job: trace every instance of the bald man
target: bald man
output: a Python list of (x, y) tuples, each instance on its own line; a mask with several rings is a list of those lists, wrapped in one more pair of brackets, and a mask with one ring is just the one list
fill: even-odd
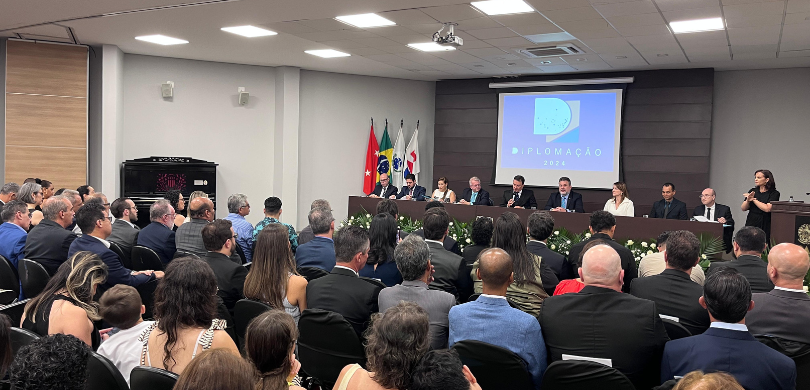
[[(214, 219), (215, 212), (213, 203), (210, 198), (198, 197), (189, 202), (188, 206), (190, 220), (179, 227), (176, 232), (175, 236), (175, 240), (177, 251), (175, 257), (179, 257), (184, 252), (191, 253), (200, 257), (204, 256), (208, 253), (204, 245), (202, 237), (202, 229)], [(241, 259), (238, 254), (234, 251), (229, 258), (233, 261), (241, 265)]]
[(573, 359), (597, 358), (617, 369), (629, 378), (637, 389), (648, 389), (659, 384), (660, 363), (664, 345), (669, 339), (653, 302), (648, 300), (621, 293), (624, 275), (619, 254), (609, 245), (595, 245), (584, 254), (579, 274), (585, 286), (580, 292), (554, 296), (544, 300), (539, 318), (551, 362), (563, 360), (563, 355), (571, 355)]
[(512, 258), (501, 248), (493, 248), (482, 251), (478, 258), (479, 266), (476, 272), (483, 285), (483, 294), (476, 300), (451, 308), (449, 314), (449, 346), (464, 340), (476, 340), (505, 348), (517, 354), (527, 363), (527, 367), (532, 376), (535, 388), (539, 389), (547, 364), (547, 355), (541, 327), (535, 317), (511, 307), (506, 298), (507, 287), (514, 281)]
[(806, 344), (810, 344), (810, 299), (803, 287), (803, 281), (810, 267), (810, 259), (806, 250), (799, 246), (789, 243), (784, 243), (773, 247), (769, 253), (767, 270), (769, 278), (776, 285), (771, 292), (753, 294), (754, 307), (745, 318), (749, 331), (754, 335), (769, 334), (782, 339), (800, 342)]

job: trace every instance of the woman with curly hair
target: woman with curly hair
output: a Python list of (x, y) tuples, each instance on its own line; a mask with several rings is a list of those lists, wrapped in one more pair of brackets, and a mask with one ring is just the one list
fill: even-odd
[(402, 283), (403, 279), (394, 261), (393, 255), (397, 244), (398, 225), (394, 217), (386, 213), (382, 213), (373, 217), (369, 228), (370, 248), (368, 254), (367, 265), (359, 271), (359, 276), (381, 280), (386, 286), (390, 287)]
[(368, 361), (368, 372), (356, 364), (348, 365), (341, 372), (334, 388), (341, 390), (407, 390), (411, 382), (411, 375), (416, 365), (428, 350), (430, 339), (428, 335), (429, 323), (427, 312), (422, 308), (413, 302), (401, 301), (398, 305), (390, 308), (382, 314), (375, 314), (372, 319), (372, 323), (366, 334), (367, 342), (365, 349)]
[(254, 365), (258, 372), (259, 378), (257, 390), (304, 390), (300, 387), (287, 384), (296, 376), (301, 365), (295, 358), (294, 351), (298, 333), (295, 323), (289, 315), (281, 310), (270, 310), (253, 319), (247, 328), (245, 340), (245, 356)]
[(12, 389), (19, 390), (81, 390), (85, 388), (85, 384), (88, 374), (88, 362), (91, 352), (87, 345), (72, 335), (56, 334), (50, 336), (37, 339), (19, 349), (12, 364), (9, 369), (9, 383)]
[(141, 334), (139, 340), (143, 345), (140, 365), (161, 368), (179, 374), (184, 370), (199, 352), (212, 348), (225, 348), (239, 357), (238, 350), (233, 340), (224, 330), (226, 325), (224, 320), (215, 319), (217, 312), (217, 283), (214, 273), (209, 265), (201, 260), (187, 257), (172, 260), (166, 268), (165, 273), (154, 294), (154, 314), (156, 321)]
[(180, 212), (185, 209), (185, 203), (184, 198), (182, 194), (179, 190), (169, 190), (164, 194), (164, 199), (168, 200), (170, 204), (174, 209), (176, 214), (174, 224), (175, 225), (173, 230), (176, 231), (178, 227), (184, 223), (185, 218)]
[(77, 337), (95, 350), (100, 344), (100, 336), (93, 322), (101, 319), (98, 310), (98, 304), (93, 300), (97, 287), (105, 282), (108, 274), (108, 268), (98, 255), (88, 251), (80, 251), (60, 266), (55, 275), (51, 277), (43, 291), (26, 304), (22, 320), (21, 327), (43, 336), (55, 334), (68, 334)]

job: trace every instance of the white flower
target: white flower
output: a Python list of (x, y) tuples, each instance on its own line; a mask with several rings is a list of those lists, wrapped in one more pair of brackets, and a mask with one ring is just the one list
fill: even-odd
[(366, 214), (366, 218), (370, 218), (372, 216), (370, 214)]
[(628, 245), (632, 245), (634, 244), (633, 240), (628, 240), (626, 244), (626, 245), (630, 246)]
[(641, 242), (641, 246), (645, 248), (647, 248), (649, 246), (647, 242)]
[(707, 260), (707, 257), (704, 253), (703, 255), (702, 253), (701, 258), (705, 260), (706, 258)]
[(400, 216), (399, 218), (400, 220), (404, 220), (404, 216)]
[(343, 227), (344, 225), (343, 221), (342, 223), (341, 221), (340, 227)]
[(366, 223), (366, 228), (370, 228), (370, 223)]
[(350, 216), (350, 221), (353, 221), (354, 220), (354, 216), (352, 216), (351, 218)]
[(557, 247), (553, 244), (549, 247), (553, 250), (557, 249), (555, 248)]
[(568, 255), (569, 255), (569, 251), (566, 251), (565, 254)]
[(586, 233), (584, 237), (587, 239), (591, 237), (591, 233)]
[(635, 259), (636, 261), (640, 261), (642, 259), (640, 257), (636, 257)]
[(449, 226), (453, 226), (455, 224), (453, 222), (449, 222)]
[(653, 251), (652, 250), (648, 250), (647, 253), (649, 255), (653, 254)]
[(471, 243), (471, 239), (469, 238), (467, 238), (466, 241), (468, 244)]
[(566, 244), (571, 244), (571, 242), (572, 241), (568, 240), (567, 239)]
[(554, 231), (554, 235), (559, 235), (560, 233), (560, 231)]

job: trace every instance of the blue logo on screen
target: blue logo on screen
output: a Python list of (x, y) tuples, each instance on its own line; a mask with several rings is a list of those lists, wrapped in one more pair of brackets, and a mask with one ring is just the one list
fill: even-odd
[(571, 143), (572, 142), (579, 142), (580, 100), (565, 101), (558, 98), (535, 98), (534, 127), (534, 135), (545, 135), (547, 142)]

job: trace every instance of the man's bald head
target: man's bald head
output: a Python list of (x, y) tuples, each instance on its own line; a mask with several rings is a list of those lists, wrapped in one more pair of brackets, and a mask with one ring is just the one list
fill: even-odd
[(209, 198), (201, 197), (197, 197), (192, 200), (189, 204), (189, 217), (199, 219), (207, 219), (206, 211), (210, 210), (213, 217), (213, 202)]
[(481, 252), (478, 259), (479, 265), (479, 276), (485, 286), (498, 287), (504, 286), (510, 284), (513, 270), (513, 263), (510, 255), (502, 249), (498, 248), (491, 248)]
[(775, 285), (779, 279), (783, 279), (786, 281), (801, 283), (810, 268), (810, 257), (805, 249), (797, 245), (790, 243), (783, 243), (773, 247), (770, 251), (768, 255), (769, 268), (773, 268), (777, 271), (776, 276), (778, 280), (774, 280)]
[(621, 266), (621, 260), (618, 254), (613, 248), (608, 245), (597, 245), (588, 250), (583, 257), (580, 273), (583, 282), (587, 285), (595, 285), (620, 290), (622, 284), (623, 272)]

